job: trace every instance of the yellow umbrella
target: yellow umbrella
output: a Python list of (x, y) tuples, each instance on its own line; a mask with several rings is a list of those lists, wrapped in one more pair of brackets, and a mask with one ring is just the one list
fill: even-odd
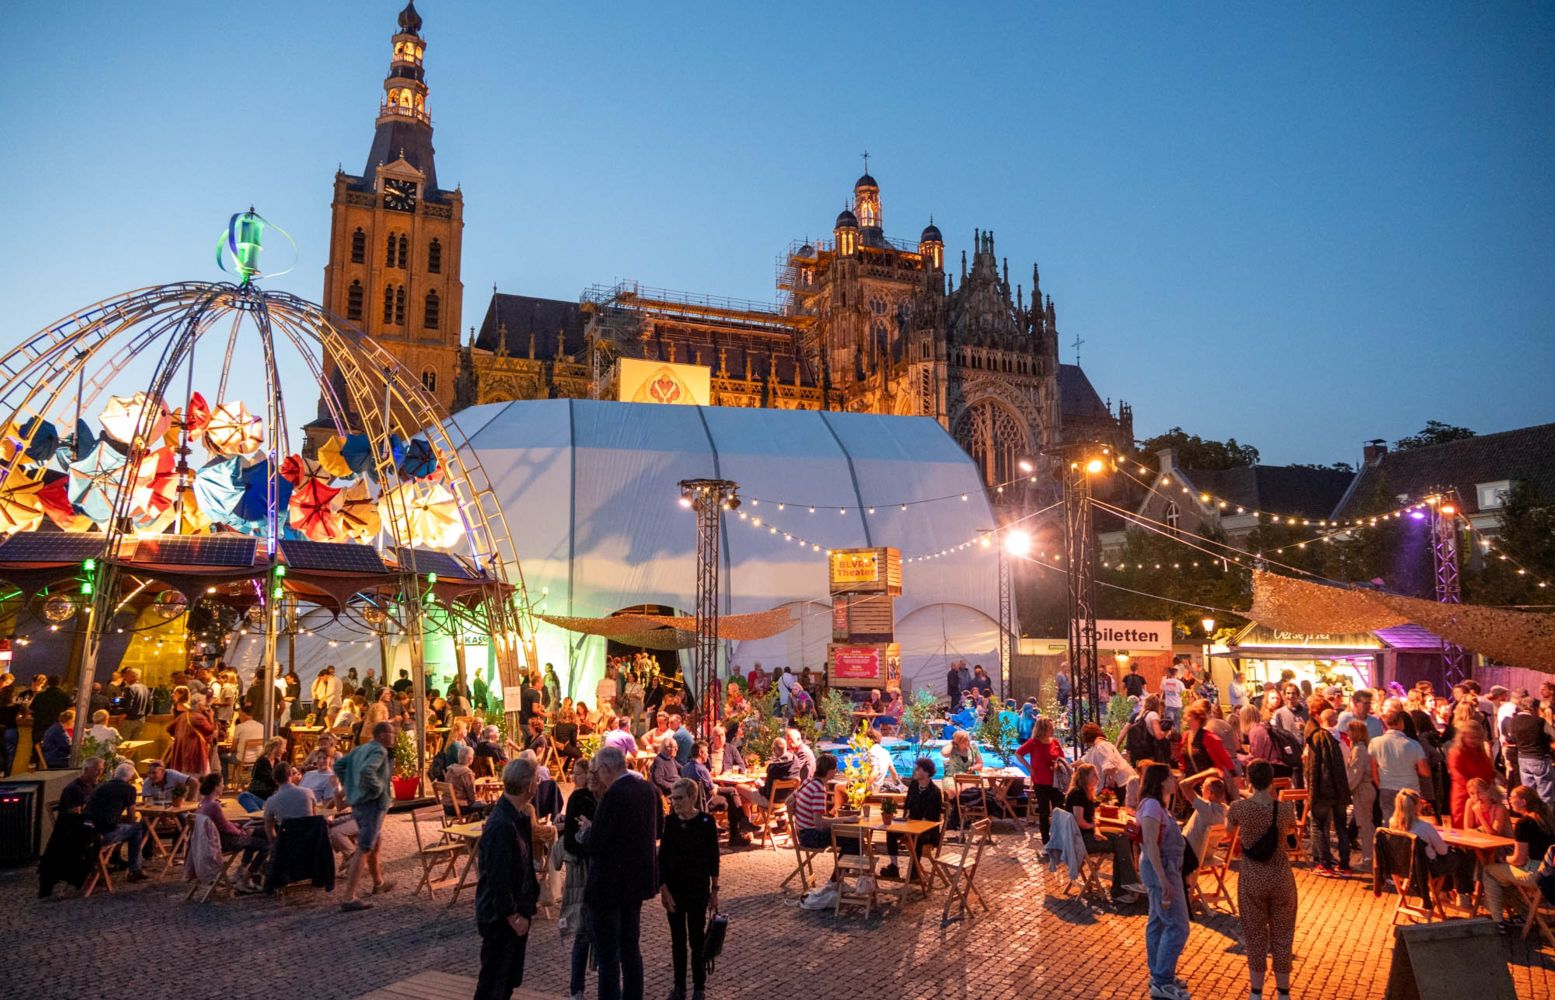
[(45, 516), (42, 499), (39, 495), (44, 485), (41, 479), (34, 478), (14, 469), (0, 483), (0, 534), (32, 530), (40, 524)]
[(145, 392), (138, 392), (128, 397), (114, 396), (110, 397), (99, 419), (106, 435), (119, 443), (128, 443), (139, 428), (147, 443), (163, 437), (171, 426), (171, 415), (166, 403), (160, 400), (152, 400)]
[(364, 479), (353, 484), (342, 492), (339, 498), (340, 505), (339, 510), (343, 530), (349, 538), (366, 541), (371, 540), (381, 530), (381, 520), (378, 506), (373, 498), (368, 484)]
[(323, 471), (333, 478), (340, 479), (351, 477), (354, 473), (349, 464), (341, 455), (341, 449), (345, 443), (345, 438), (338, 436), (331, 436), (320, 447), (318, 453), (318, 464)]
[(217, 456), (241, 456), (251, 454), (260, 447), (264, 439), (263, 419), (257, 415), (250, 413), (242, 401), (221, 403), (212, 412), (203, 434), (207, 449)]
[(181, 490), (181, 520), (180, 529), (181, 533), (191, 535), (208, 533), (212, 522), (208, 516), (201, 510), (192, 487)]
[(381, 515), (389, 521), (396, 539), (411, 546), (444, 549), (456, 545), (465, 532), (457, 500), (443, 484), (412, 480), (404, 482), (384, 494), (379, 503)]

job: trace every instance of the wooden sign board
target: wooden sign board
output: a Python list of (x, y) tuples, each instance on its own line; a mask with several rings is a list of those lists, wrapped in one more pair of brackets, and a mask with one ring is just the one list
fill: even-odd
[[(1506, 964), (1505, 951), (1493, 920), (1474, 919), (1395, 927), (1395, 943), (1384, 1000), (1514, 1000), (1516, 993)], [(1473, 976), (1464, 976), (1465, 969), (1473, 969)]]
[(833, 549), (829, 558), (829, 576), (830, 592), (834, 595), (849, 593), (877, 593), (897, 596), (902, 593), (902, 579), (900, 550), (890, 547)]
[(833, 640), (839, 643), (862, 642), (890, 642), (894, 637), (894, 599), (887, 594), (841, 594), (833, 597)]
[(900, 691), (900, 646), (895, 643), (861, 643), (835, 644), (828, 646), (828, 682), (831, 687), (861, 689), (879, 688), (888, 691)]

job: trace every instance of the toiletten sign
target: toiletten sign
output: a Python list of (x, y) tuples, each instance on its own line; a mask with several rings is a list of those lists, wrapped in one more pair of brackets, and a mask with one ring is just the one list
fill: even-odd
[(1147, 651), (1170, 652), (1173, 644), (1173, 627), (1171, 621), (1096, 620), (1096, 645), (1101, 649), (1124, 651)]

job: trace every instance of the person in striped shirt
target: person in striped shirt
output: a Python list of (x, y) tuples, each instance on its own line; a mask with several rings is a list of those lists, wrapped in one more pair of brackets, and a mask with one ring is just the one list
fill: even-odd
[[(790, 797), (788, 806), (793, 812), (801, 845), (808, 848), (821, 849), (831, 847), (831, 827), (840, 822), (856, 822), (856, 816), (841, 814), (832, 817), (825, 814), (829, 795), (828, 782), (837, 769), (837, 758), (829, 752), (817, 756), (815, 774)], [(860, 853), (858, 838), (841, 838), (838, 844), (843, 853)]]

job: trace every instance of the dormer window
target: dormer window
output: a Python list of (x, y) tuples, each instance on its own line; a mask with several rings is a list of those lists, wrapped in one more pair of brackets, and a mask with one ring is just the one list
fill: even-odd
[(1511, 483), (1508, 479), (1488, 483), (1476, 484), (1476, 490), (1477, 510), (1484, 511), (1503, 508), (1511, 490)]

